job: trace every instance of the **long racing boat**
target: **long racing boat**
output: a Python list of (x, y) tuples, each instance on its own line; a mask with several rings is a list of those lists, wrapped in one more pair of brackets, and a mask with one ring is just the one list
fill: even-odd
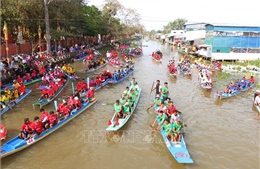
[[(16, 104), (20, 102), (22, 100), (32, 92), (32, 90), (30, 89), (26, 89), (26, 92), (15, 100)], [(1, 111), (0, 110), (0, 115), (1, 115), (8, 111), (9, 110), (11, 109), (7, 106)], [(13, 102), (12, 104), (11, 102), (10, 107), (14, 107), (15, 105)]]
[(131, 117), (135, 110), (137, 105), (138, 104), (142, 89), (140, 87), (138, 90), (138, 94), (134, 103), (134, 105), (132, 109), (131, 110), (130, 114), (126, 115), (126, 117), (125, 118), (121, 118), (117, 119), (116, 117), (116, 113), (114, 113), (114, 114), (111, 120), (110, 119), (111, 124), (106, 128), (106, 131), (116, 131), (123, 127), (128, 121)]
[(230, 94), (226, 93), (222, 91), (221, 92), (217, 91), (216, 90), (215, 97), (216, 95), (218, 99), (223, 99), (232, 97), (239, 94), (244, 91), (246, 91), (251, 88), (256, 84), (254, 83), (252, 84), (251, 85), (244, 88), (240, 90), (233, 92)]
[(61, 121), (51, 128), (42, 132), (40, 136), (36, 136), (32, 139), (26, 140), (22, 139), (18, 136), (15, 137), (3, 144), (3, 145), (1, 148), (0, 156), (3, 158), (17, 152), (22, 150), (32, 145), (41, 140), (55, 131), (73, 119), (84, 111), (96, 102), (98, 100), (96, 100), (92, 102), (87, 102), (83, 103), (81, 108), (77, 110), (75, 109), (70, 112), (70, 116), (69, 116)]
[(53, 97), (48, 99), (43, 98), (38, 100), (38, 101), (33, 104), (33, 107), (38, 106), (40, 106), (40, 108), (48, 104), (54, 100), (63, 90), (67, 85), (69, 81), (68, 79), (67, 79), (65, 84), (61, 87), (60, 87)]
[(115, 84), (116, 84), (123, 81), (125, 79), (132, 74), (133, 74), (134, 70), (134, 66), (132, 69), (129, 69), (129, 72), (119, 79), (115, 80), (116, 79), (110, 79), (109, 78), (108, 83)]
[[(174, 144), (170, 141), (168, 139), (166, 135), (167, 134), (162, 127), (160, 131), (160, 132), (167, 147), (169, 151), (179, 164), (180, 163), (193, 163), (193, 161), (191, 157), (186, 146), (186, 144), (182, 133), (181, 136), (181, 142), (180, 140), (179, 144)], [(161, 121), (157, 119), (158, 125), (160, 125)]]

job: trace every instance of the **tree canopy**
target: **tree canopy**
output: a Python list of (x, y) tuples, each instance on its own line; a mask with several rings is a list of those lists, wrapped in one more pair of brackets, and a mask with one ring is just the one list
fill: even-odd
[[(45, 14), (45, 7), (44, 2), (46, 1), (48, 5), (49, 23), (51, 39), (55, 39), (57, 40), (61, 37), (73, 37), (96, 36), (99, 34), (104, 35), (109, 34), (115, 36), (119, 36), (128, 34), (139, 33), (144, 29), (140, 22), (140, 15), (133, 9), (126, 8), (116, 0), (106, 0), (102, 9), (99, 9), (95, 6), (90, 6), (83, 0), (17, 0), (2, 0), (1, 13), (1, 26), (6, 21), (8, 25), (8, 29), (11, 33), (14, 40), (16, 40), (18, 31), (18, 27), (20, 27), (23, 33), (24, 39), (28, 41), (36, 41), (38, 37), (37, 29), (41, 28), (43, 34), (41, 38), (45, 37), (44, 33), (46, 29)], [(3, 33), (1, 29), (1, 34)]]

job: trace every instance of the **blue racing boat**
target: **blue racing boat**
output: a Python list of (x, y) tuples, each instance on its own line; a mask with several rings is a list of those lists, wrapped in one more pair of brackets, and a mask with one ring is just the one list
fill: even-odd
[(115, 84), (116, 84), (123, 81), (125, 79), (132, 74), (133, 74), (134, 70), (134, 68), (133, 66), (131, 70), (130, 68), (127, 74), (124, 74), (124, 76), (116, 80), (114, 79), (110, 79), (109, 78), (108, 83)]
[[(34, 79), (27, 81), (25, 80), (23, 81), (25, 86), (28, 86), (42, 81), (42, 78), (37, 78), (39, 79), (36, 79), (32, 80)], [(9, 89), (13, 88), (12, 84), (13, 86), (13, 83), (7, 83), (9, 84), (5, 84), (2, 86), (1, 93), (3, 92), (2, 88), (3, 89), (6, 87)]]
[(92, 102), (87, 102), (83, 103), (81, 108), (77, 110), (75, 109), (70, 112), (70, 116), (69, 116), (63, 120), (62, 120), (54, 126), (51, 128), (42, 132), (40, 135), (41, 136), (36, 136), (32, 139), (26, 140), (20, 139), (19, 135), (15, 137), (3, 144), (3, 145), (1, 148), (1, 154), (0, 152), (1, 158), (3, 158), (17, 152), (22, 150), (41, 140), (55, 131), (73, 119), (84, 111), (96, 102), (98, 100), (96, 100)]
[(222, 91), (220, 92), (216, 91), (215, 96), (217, 96), (218, 99), (229, 98), (239, 94), (244, 91), (246, 91), (251, 88), (256, 84), (254, 83), (252, 84), (249, 85), (251, 86), (248, 86), (240, 90), (232, 92), (231, 94), (226, 93)]
[[(26, 93), (22, 95), (18, 98), (15, 100), (16, 104), (20, 102), (22, 100), (32, 92), (32, 90), (28, 89), (26, 89)], [(0, 110), (0, 115), (4, 114), (6, 112), (11, 109), (7, 106), (1, 111)], [(16, 105), (13, 103), (11, 103), (10, 106), (13, 107)]]
[[(106, 85), (108, 84), (108, 79), (106, 80), (99, 85), (96, 85), (95, 87), (95, 91), (99, 90), (100, 89)], [(80, 97), (85, 97), (88, 91), (89, 90), (84, 91), (86, 92), (80, 93)]]
[(66, 76), (70, 79), (73, 80), (80, 79), (80, 77), (74, 73), (74, 75), (70, 75), (64, 71), (63, 71)]
[[(179, 164), (180, 163), (193, 163), (193, 161), (191, 157), (186, 146), (186, 144), (182, 133), (181, 136), (181, 142), (180, 140), (179, 144), (173, 144), (171, 141), (170, 142), (166, 136), (166, 132), (164, 131), (163, 126), (160, 131), (164, 141), (169, 151)], [(161, 121), (157, 119), (158, 125), (160, 125)]]

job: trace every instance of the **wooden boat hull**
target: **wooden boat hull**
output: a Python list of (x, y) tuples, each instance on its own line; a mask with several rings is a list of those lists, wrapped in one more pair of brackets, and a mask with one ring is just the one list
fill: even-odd
[(125, 79), (132, 74), (133, 74), (134, 70), (130, 70), (128, 74), (118, 80), (111, 80), (113, 79), (108, 80), (108, 83), (115, 84), (116, 84), (123, 81)]
[(250, 85), (250, 86), (243, 89), (239, 91), (231, 93), (232, 94), (228, 94), (223, 92), (217, 92), (216, 91), (215, 96), (217, 96), (217, 98), (219, 98), (223, 99), (232, 97), (239, 94), (244, 91), (246, 91), (251, 88), (256, 84), (254, 83)]
[(39, 136), (35, 136), (35, 139), (30, 142), (21, 139), (17, 136), (5, 143), (1, 148), (0, 156), (3, 158), (17, 152), (22, 150), (41, 140), (55, 131), (73, 119), (84, 111), (96, 102), (97, 100), (94, 101), (89, 103), (83, 103), (82, 107), (78, 110), (72, 110), (72, 115), (61, 121), (53, 127), (42, 133), (40, 137)]
[(50, 98), (52, 99), (46, 100), (48, 99), (43, 99), (39, 100), (33, 104), (33, 107), (38, 106), (40, 106), (40, 108), (48, 104), (54, 100), (63, 90), (67, 85), (69, 81), (67, 78), (65, 85), (60, 88), (59, 89), (54, 96), (55, 97)]
[(107, 65), (107, 62), (101, 65), (96, 68), (92, 68), (92, 69), (85, 70), (86, 73), (94, 72), (94, 71), (98, 70)]
[[(191, 158), (187, 148), (186, 145), (183, 135), (183, 133), (181, 137), (181, 141), (180, 143), (175, 145), (171, 142), (168, 139), (165, 132), (162, 127), (162, 129), (161, 128), (160, 132), (165, 143), (169, 151), (179, 164), (180, 163), (184, 163), (188, 164), (189, 163), (193, 163), (193, 162), (192, 158)], [(157, 120), (159, 126), (160, 123), (160, 122), (161, 121)]]
[[(111, 126), (110, 124), (106, 129), (106, 131), (117, 131), (123, 127), (128, 121), (131, 117), (131, 115), (129, 114), (123, 119), (118, 119), (119, 125), (114, 124), (116, 123), (115, 120), (116, 113), (115, 113), (112, 118), (111, 122)], [(139, 101), (142, 90), (143, 89), (139, 88), (139, 92), (135, 102), (134, 105), (133, 109), (131, 110), (131, 114), (133, 114)]]
[[(28, 89), (26, 89), (26, 93), (24, 94), (20, 97), (15, 100), (17, 104), (32, 92), (32, 90)], [(9, 110), (10, 110), (8, 106), (7, 106), (0, 112), (0, 116), (1, 115), (5, 113)], [(13, 107), (16, 105), (13, 103), (11, 103), (10, 106)]]

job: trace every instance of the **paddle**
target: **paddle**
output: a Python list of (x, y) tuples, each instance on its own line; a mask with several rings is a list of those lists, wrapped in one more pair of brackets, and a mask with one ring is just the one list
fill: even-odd
[(89, 90), (89, 77), (87, 77), (87, 86)]
[(154, 83), (153, 81), (152, 85), (149, 97), (149, 99), (152, 92), (154, 84)]
[(74, 96), (74, 83), (72, 81), (72, 92)]
[(54, 100), (54, 105), (56, 112), (58, 109), (57, 102), (58, 101)]

